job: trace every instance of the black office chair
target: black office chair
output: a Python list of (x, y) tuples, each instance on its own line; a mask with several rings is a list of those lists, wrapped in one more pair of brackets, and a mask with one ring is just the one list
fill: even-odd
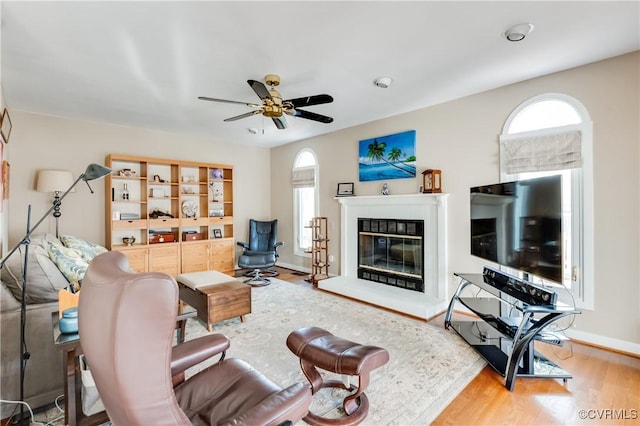
[(283, 245), (283, 242), (277, 241), (277, 230), (278, 220), (266, 221), (257, 221), (250, 218), (250, 230), (249, 243), (243, 242), (238, 242), (237, 245), (243, 247), (243, 251), (238, 260), (238, 266), (243, 269), (252, 269), (244, 275), (251, 277), (244, 281), (244, 282), (250, 285), (257, 286), (265, 286), (270, 284), (270, 279), (265, 277), (274, 277), (279, 273), (271, 268), (275, 265), (278, 256), (277, 252), (277, 248)]

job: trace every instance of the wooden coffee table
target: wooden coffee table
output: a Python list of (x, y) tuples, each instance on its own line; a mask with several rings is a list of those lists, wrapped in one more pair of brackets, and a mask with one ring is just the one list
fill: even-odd
[(206, 324), (208, 331), (212, 331), (212, 324), (221, 321), (237, 317), (244, 322), (244, 315), (251, 313), (251, 287), (232, 277), (217, 271), (203, 271), (178, 275), (177, 280), (179, 287), (179, 296), (181, 301), (185, 302), (196, 309), (198, 318)]

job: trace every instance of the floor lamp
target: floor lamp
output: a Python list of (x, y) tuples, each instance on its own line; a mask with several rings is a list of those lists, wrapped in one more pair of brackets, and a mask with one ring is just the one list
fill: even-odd
[[(112, 171), (108, 168), (94, 163), (89, 165), (84, 172), (71, 185), (60, 197), (58, 188), (53, 192), (58, 191), (52, 205), (46, 213), (31, 228), (31, 206), (28, 207), (27, 224), (27, 231), (18, 244), (10, 250), (8, 254), (0, 261), (0, 270), (9, 258), (23, 245), (25, 245), (24, 256), (21, 299), (20, 352), (20, 401), (24, 401), (24, 380), (26, 363), (31, 354), (26, 350), (25, 334), (26, 328), (26, 294), (29, 244), (31, 235), (46, 218), (53, 212), (56, 219), (56, 224), (59, 216), (60, 206), (63, 199), (71, 192), (80, 181), (85, 181), (91, 193), (94, 192), (88, 182), (105, 176)], [(24, 407), (21, 403), (20, 416), (19, 421), (22, 422), (24, 418)], [(57, 234), (57, 225), (56, 227), (56, 236)], [(54, 213), (58, 213), (57, 217)]]

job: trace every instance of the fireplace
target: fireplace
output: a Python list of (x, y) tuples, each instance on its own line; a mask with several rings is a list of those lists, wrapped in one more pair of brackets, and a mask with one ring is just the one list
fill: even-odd
[(424, 292), (423, 238), (424, 220), (409, 220), (366, 218), (358, 218), (358, 263), (357, 276), (362, 279), (375, 282), (420, 292)]
[[(446, 222), (447, 194), (418, 194), (340, 197), (336, 199), (341, 206), (340, 237), (340, 275), (319, 281), (318, 288), (423, 319), (429, 319), (445, 311), (449, 301), (447, 289), (448, 275), (447, 271)], [(369, 219), (369, 233), (382, 235), (363, 235), (362, 239), (368, 239), (368, 254), (358, 250), (360, 227), (359, 219)], [(380, 252), (389, 251), (390, 255), (386, 265), (392, 265), (391, 271), (378, 272)], [(406, 276), (397, 274), (403, 271), (420, 282), (407, 284)], [(358, 274), (369, 272), (369, 279), (365, 280)], [(369, 271), (359, 270), (361, 264)], [(415, 237), (422, 236), (421, 242)], [(388, 274), (393, 274), (390, 281)]]

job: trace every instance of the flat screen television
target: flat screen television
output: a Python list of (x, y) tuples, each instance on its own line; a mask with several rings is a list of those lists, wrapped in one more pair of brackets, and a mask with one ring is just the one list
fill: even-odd
[(562, 236), (562, 184), (560, 175), (473, 187), (470, 190), (471, 254), (486, 260), (562, 284), (563, 241)]

